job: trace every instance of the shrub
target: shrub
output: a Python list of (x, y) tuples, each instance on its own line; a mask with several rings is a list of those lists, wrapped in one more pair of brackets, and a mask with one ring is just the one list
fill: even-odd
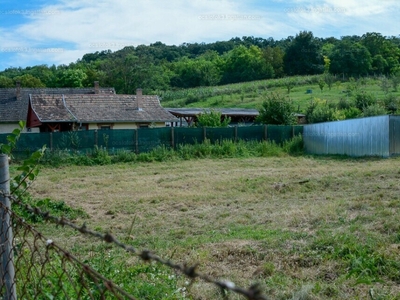
[(385, 108), (389, 113), (393, 114), (397, 111), (399, 102), (398, 100), (394, 94), (388, 94), (384, 99), (384, 104)]
[(231, 117), (227, 117), (223, 118), (221, 114), (221, 112), (218, 112), (214, 110), (210, 110), (209, 112), (205, 111), (199, 115), (198, 114), (197, 120), (198, 118), (198, 125), (201, 127), (227, 127), (231, 121)]
[(387, 113), (384, 107), (381, 106), (376, 104), (374, 104), (364, 108), (363, 111), (363, 116), (365, 117), (374, 116), (383, 115), (387, 114)]
[(338, 102), (336, 107), (341, 110), (348, 109), (353, 106), (353, 103), (348, 100), (349, 99), (344, 98), (340, 98), (340, 100)]
[(359, 117), (361, 114), (361, 112), (358, 108), (354, 107), (350, 107), (350, 108), (343, 110), (344, 116), (345, 114), (345, 119), (350, 119)]
[(99, 165), (106, 165), (111, 163), (111, 158), (106, 149), (106, 148), (95, 146), (92, 156), (92, 161), (93, 159), (94, 164)]
[(317, 99), (316, 101), (312, 101), (308, 107), (306, 111), (306, 118), (309, 124), (310, 123), (317, 123), (331, 121), (335, 120), (335, 110), (325, 103), (323, 103)]
[(112, 157), (112, 163), (125, 162), (133, 162), (137, 160), (137, 157), (135, 153), (131, 151), (123, 150), (118, 150)]
[(199, 96), (192, 93), (188, 94), (188, 95), (186, 99), (185, 104), (189, 104), (198, 102), (202, 99)]
[(302, 135), (298, 135), (289, 140), (290, 141), (285, 141), (283, 145), (283, 150), (287, 153), (291, 155), (300, 155), (304, 153), (304, 143)]
[(371, 94), (364, 92), (360, 92), (362, 93), (357, 93), (355, 96), (355, 105), (359, 110), (363, 111), (364, 109), (365, 108), (374, 104), (376, 104), (376, 100), (374, 96)]
[(295, 111), (293, 103), (289, 98), (286, 98), (276, 93), (272, 93), (266, 96), (266, 100), (263, 102), (262, 107), (257, 118), (258, 122), (266, 124), (285, 125), (291, 125), (296, 124), (296, 119), (293, 113)]
[(266, 141), (258, 143), (255, 149), (256, 153), (256, 156), (266, 157), (279, 156), (277, 157), (282, 156), (285, 154), (283, 150), (279, 145), (274, 142), (271, 142)]

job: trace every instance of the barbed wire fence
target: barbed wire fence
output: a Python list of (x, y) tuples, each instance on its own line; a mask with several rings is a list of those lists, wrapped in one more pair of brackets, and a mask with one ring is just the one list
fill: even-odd
[[(191, 283), (197, 280), (201, 280), (225, 291), (230, 291), (250, 300), (263, 300), (267, 299), (256, 284), (246, 289), (240, 287), (229, 281), (222, 281), (200, 273), (197, 270), (198, 265), (179, 264), (163, 258), (148, 250), (139, 250), (130, 245), (125, 244), (109, 233), (101, 233), (89, 228), (84, 224), (80, 226), (63, 217), (58, 217), (26, 203), (15, 195), (11, 195), (7, 189), (0, 185), (0, 198), (11, 203), (0, 202), (1, 220), (0, 236), (1, 240), (0, 293), (3, 299), (11, 300), (22, 299), (136, 299), (130, 292), (123, 289), (118, 284), (107, 278), (50, 239), (46, 238), (43, 234), (17, 214), (12, 208), (17, 206), (47, 221), (59, 226), (60, 230), (67, 227), (81, 234), (89, 236), (124, 250), (128, 254), (136, 257), (145, 262), (155, 262), (163, 265), (190, 279)], [(9, 181), (9, 176), (5, 179), (0, 176), (0, 184)], [(227, 293), (221, 293), (222, 297), (228, 299)]]

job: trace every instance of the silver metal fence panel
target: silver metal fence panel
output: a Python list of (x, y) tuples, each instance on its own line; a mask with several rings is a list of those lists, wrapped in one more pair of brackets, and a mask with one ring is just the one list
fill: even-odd
[[(316, 154), (336, 154), (354, 156), (378, 156), (389, 157), (389, 116), (372, 117), (356, 119), (305, 125), (303, 133), (305, 149), (307, 153)], [(400, 129), (400, 119), (398, 125)], [(399, 143), (399, 151), (400, 149), (400, 140)]]
[(389, 123), (389, 129), (390, 149), (390, 155), (400, 155), (400, 116), (390, 116)]

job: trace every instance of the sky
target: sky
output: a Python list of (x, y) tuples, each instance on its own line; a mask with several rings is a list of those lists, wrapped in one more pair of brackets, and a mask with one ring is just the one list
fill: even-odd
[(312, 31), (315, 37), (337, 37), (352, 35), (362, 35), (368, 32), (378, 32), (385, 36), (400, 36), (400, 0), (226, 0), (99, 0), (95, 1), (91, 0), (0, 0), (0, 71), (10, 67), (23, 67), (38, 65), (67, 65), (80, 59), (85, 54), (109, 49), (115, 51), (127, 46), (147, 45), (159, 41), (168, 45), (179, 45), (185, 43), (225, 41), (235, 37), (251, 36), (278, 40), (297, 35), (300, 31)]

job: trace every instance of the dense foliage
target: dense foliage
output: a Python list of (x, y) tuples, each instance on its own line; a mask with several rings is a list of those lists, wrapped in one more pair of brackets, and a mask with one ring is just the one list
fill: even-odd
[[(294, 37), (290, 36), (285, 39), (279, 40), (250, 37), (233, 38), (228, 41), (219, 41), (212, 43), (185, 43), (178, 46), (165, 44), (158, 42), (149, 45), (129, 46), (117, 51), (105, 50), (86, 54), (75, 62), (68, 65), (51, 66), (41, 65), (23, 68), (8, 68), (0, 73), (0, 87), (14, 87), (17, 80), (25, 87), (85, 87), (92, 86), (94, 81), (99, 80), (101, 86), (115, 87), (117, 93), (134, 93), (137, 87), (143, 88), (145, 93), (158, 92), (172, 89), (208, 86), (282, 77), (288, 75), (298, 75), (331, 74), (346, 77), (357, 77), (369, 74), (390, 76), (400, 70), (400, 37), (386, 37), (374, 32), (358, 36), (346, 36), (339, 38), (316, 38), (312, 32), (302, 31)], [(288, 93), (292, 83), (288, 82)]]
[(266, 98), (263, 103), (257, 119), (260, 122), (265, 124), (286, 125), (292, 125), (296, 123), (295, 117), (293, 113), (294, 112), (294, 108), (293, 104), (290, 99), (288, 99), (278, 94), (271, 94), (266, 96)]

